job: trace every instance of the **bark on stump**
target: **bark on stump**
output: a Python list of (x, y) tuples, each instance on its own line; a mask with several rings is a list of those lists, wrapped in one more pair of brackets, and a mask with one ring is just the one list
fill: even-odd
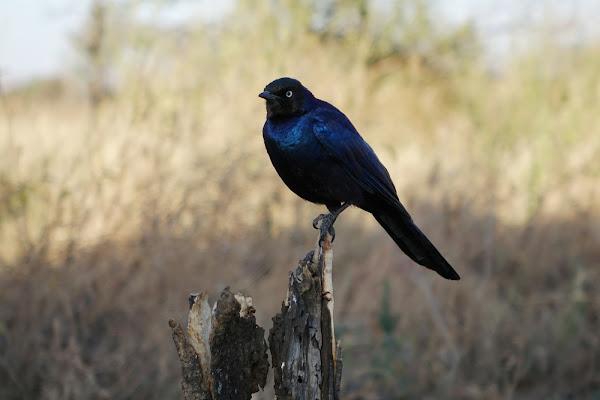
[(335, 341), (333, 318), (332, 255), (330, 236), (328, 235), (320, 246), (307, 254), (294, 273), (290, 273), (287, 299), (283, 302), (281, 312), (273, 318), (273, 326), (269, 334), (269, 342), (274, 372), (276, 399), (339, 399), (342, 365), (340, 344)]
[(180, 325), (173, 320), (169, 322), (182, 367), (182, 389), (185, 400), (250, 399), (252, 394), (265, 386), (268, 371), (267, 346), (264, 337), (264, 330), (256, 324), (251, 298), (232, 293), (229, 288), (225, 288), (216, 304), (212, 313), (205, 293), (190, 295), (190, 311), (188, 321), (188, 338), (186, 338)]
[[(282, 304), (281, 312), (273, 318), (273, 327), (268, 334), (274, 372), (275, 393), (278, 400), (339, 400), (342, 369), (341, 348), (335, 340), (333, 318), (332, 258), (331, 238), (328, 234), (323, 241), (301, 261), (295, 271), (289, 274), (288, 293)], [(252, 394), (265, 385), (268, 366), (263, 328), (256, 325), (251, 298), (238, 294), (234, 295), (227, 287), (222, 293), (212, 312), (204, 293), (190, 295), (190, 310), (188, 322), (188, 338), (186, 338), (180, 325), (173, 320), (169, 320), (182, 368), (182, 389), (185, 400), (224, 399), (250, 399)]]

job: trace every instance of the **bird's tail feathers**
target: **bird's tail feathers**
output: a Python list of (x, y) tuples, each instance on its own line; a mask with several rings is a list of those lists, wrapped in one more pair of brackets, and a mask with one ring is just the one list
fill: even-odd
[(402, 212), (383, 212), (373, 213), (376, 219), (392, 238), (399, 247), (413, 260), (419, 264), (435, 271), (444, 278), (452, 280), (459, 280), (460, 276), (458, 274), (411, 219), (406, 217)]

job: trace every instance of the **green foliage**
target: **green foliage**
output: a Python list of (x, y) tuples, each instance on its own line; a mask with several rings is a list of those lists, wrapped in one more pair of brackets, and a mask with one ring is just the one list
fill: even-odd
[(383, 288), (381, 298), (381, 307), (379, 315), (379, 325), (385, 336), (390, 337), (394, 334), (397, 323), (400, 316), (393, 314), (391, 310), (391, 303), (390, 286), (389, 281), (383, 281)]

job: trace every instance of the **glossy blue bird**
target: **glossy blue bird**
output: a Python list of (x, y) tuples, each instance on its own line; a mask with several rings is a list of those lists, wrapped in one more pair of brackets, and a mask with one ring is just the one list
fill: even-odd
[(278, 79), (268, 84), (259, 96), (266, 100), (267, 118), (263, 128), (264, 142), (272, 163), (284, 183), (300, 197), (311, 202), (325, 205), (331, 213), (316, 218), (313, 222), (315, 229), (320, 220), (321, 240), (328, 231), (334, 237), (333, 223), (342, 211), (353, 205), (371, 213), (405, 254), (417, 263), (435, 271), (444, 278), (455, 280), (461, 279), (457, 273), (416, 225), (407, 211), (400, 202), (389, 174), (372, 149), (363, 139), (347, 117), (334, 106), (317, 98), (297, 80), (288, 77)]

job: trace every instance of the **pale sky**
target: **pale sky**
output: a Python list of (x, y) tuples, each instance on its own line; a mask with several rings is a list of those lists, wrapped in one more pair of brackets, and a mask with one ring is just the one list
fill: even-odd
[[(89, 14), (91, 0), (0, 0), (0, 77), (4, 86), (9, 87), (40, 77), (49, 77), (59, 74), (74, 57), (70, 36), (79, 30)], [(169, 12), (161, 15), (165, 23), (173, 23), (192, 15), (191, 9), (201, 11), (200, 18), (210, 20), (225, 12), (233, 4), (233, 0), (196, 0), (181, 2)]]
[[(34, 78), (55, 76), (74, 59), (70, 44), (70, 36), (80, 28), (88, 14), (91, 0), (0, 0), (0, 77), (4, 86), (10, 87)], [(435, 10), (447, 21), (459, 23), (468, 20), (473, 20), (482, 36), (489, 57), (502, 57), (511, 52), (511, 48), (520, 32), (525, 33), (528, 29), (549, 19), (560, 33), (558, 40), (568, 42), (583, 41), (600, 37), (600, 0), (577, 0), (571, 1), (549, 0), (514, 0), (501, 2), (493, 0), (437, 0)], [(222, 15), (235, 1), (188, 0), (181, 2), (169, 12), (160, 14), (165, 23), (173, 23), (200, 12), (203, 19), (210, 20)], [(392, 0), (375, 0), (379, 8)]]
[(67, 0), (0, 0), (0, 72), (4, 84), (10, 86), (11, 82), (25, 81), (33, 77), (51, 75), (60, 69), (65, 57), (70, 53), (68, 36), (69, 32), (74, 32), (81, 23), (88, 9), (88, 0), (73, 1)]

